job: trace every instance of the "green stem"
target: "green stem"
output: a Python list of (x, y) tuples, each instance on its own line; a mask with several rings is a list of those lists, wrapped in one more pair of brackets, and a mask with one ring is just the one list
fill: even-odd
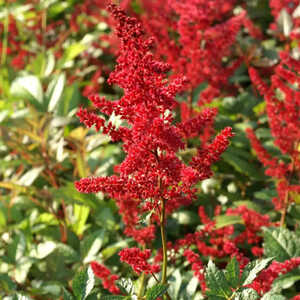
[(4, 22), (4, 29), (2, 43), (1, 63), (1, 65), (4, 65), (6, 62), (7, 53), (8, 37), (9, 18), (9, 13), (7, 5), (5, 10), (6, 12), (6, 14)]
[(145, 279), (146, 277), (144, 271), (141, 276), (141, 282), (138, 293), (138, 299), (142, 298), (143, 296), (145, 283)]
[(164, 284), (166, 283), (167, 273), (167, 247), (165, 229), (165, 201), (163, 198), (161, 201), (161, 207), (160, 224), (161, 236), (163, 252), (163, 257), (162, 276), (161, 283)]

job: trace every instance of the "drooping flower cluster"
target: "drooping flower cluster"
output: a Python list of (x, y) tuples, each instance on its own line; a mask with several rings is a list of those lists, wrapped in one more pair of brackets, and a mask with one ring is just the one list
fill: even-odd
[[(89, 127), (95, 125), (96, 130), (101, 130), (111, 137), (113, 141), (122, 140), (126, 157), (122, 163), (114, 169), (119, 173), (110, 177), (90, 178), (85, 178), (75, 183), (77, 189), (81, 192), (89, 193), (102, 191), (116, 200), (121, 214), (126, 227), (125, 232), (128, 236), (132, 236), (140, 243), (144, 244), (149, 242), (154, 238), (155, 224), (160, 214), (159, 207), (162, 201), (166, 203), (165, 210), (169, 214), (180, 206), (189, 204), (195, 196), (193, 185), (199, 181), (211, 176), (211, 164), (217, 161), (229, 143), (229, 138), (233, 135), (230, 128), (225, 128), (210, 145), (204, 145), (192, 159), (190, 165), (186, 165), (177, 157), (176, 152), (185, 148), (185, 142), (188, 137), (200, 133), (208, 122), (210, 124), (216, 113), (214, 109), (204, 111), (192, 120), (175, 124), (173, 110), (176, 106), (175, 95), (182, 87), (186, 78), (175, 78), (169, 83), (166, 78), (166, 74), (170, 69), (170, 65), (155, 60), (154, 56), (150, 51), (154, 44), (153, 38), (144, 39), (144, 31), (140, 22), (134, 18), (127, 17), (125, 13), (114, 5), (110, 5), (109, 9), (117, 22), (116, 32), (121, 41), (120, 52), (115, 70), (110, 74), (109, 83), (118, 84), (124, 91), (124, 95), (120, 100), (109, 101), (102, 97), (96, 96), (89, 97), (93, 104), (103, 115), (99, 116), (96, 112), (81, 108), (78, 113), (79, 119)], [(153, 214), (147, 227), (141, 226), (140, 217), (145, 213), (153, 210)], [(113, 114), (119, 116), (123, 124), (118, 127), (105, 118)]]
[(204, 266), (198, 254), (189, 249), (186, 249), (183, 254), (183, 256), (185, 256), (187, 260), (191, 265), (191, 269), (194, 271), (194, 275), (198, 280), (201, 286), (202, 291), (205, 292), (206, 288), (205, 278), (204, 273)]
[(129, 264), (136, 273), (139, 274), (143, 272), (146, 274), (151, 274), (156, 273), (160, 271), (160, 267), (156, 264), (152, 265), (147, 262), (151, 255), (151, 250), (147, 249), (143, 251), (138, 248), (127, 248), (125, 249), (124, 249), (119, 252), (120, 260)]
[(101, 264), (95, 261), (94, 261), (90, 263), (90, 265), (91, 267), (95, 276), (102, 280), (102, 283), (103, 287), (109, 291), (114, 294), (119, 294), (120, 292), (119, 288), (115, 285), (115, 281), (118, 280), (119, 276), (114, 274), (111, 274), (111, 272), (108, 268)]
[(269, 86), (261, 79), (257, 70), (251, 68), (249, 72), (251, 79), (259, 91), (265, 98), (269, 124), (275, 145), (281, 150), (281, 152), (289, 157), (289, 161), (282, 161), (275, 157), (272, 157), (260, 143), (251, 129), (247, 131), (248, 137), (260, 160), (266, 168), (266, 174), (273, 177), (277, 180), (277, 187), (278, 197), (272, 200), (277, 210), (285, 209), (289, 203), (293, 202), (293, 198), (300, 190), (299, 180), (300, 160), (300, 93), (297, 88), (300, 81), (300, 63), (285, 52), (280, 53), (281, 62), (275, 69), (274, 75), (271, 78), (271, 85)]

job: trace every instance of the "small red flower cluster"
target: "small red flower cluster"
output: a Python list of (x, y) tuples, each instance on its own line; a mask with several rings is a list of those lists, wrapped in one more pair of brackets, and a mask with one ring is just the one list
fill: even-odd
[[(244, 206), (241, 206), (235, 209), (227, 209), (226, 215), (234, 215), (241, 216), (245, 230), (238, 234), (234, 234), (234, 226), (226, 226), (219, 229), (215, 229), (216, 221), (209, 218), (205, 212), (203, 206), (199, 206), (199, 215), (202, 222), (205, 226), (202, 230), (198, 231), (193, 234), (188, 234), (184, 239), (180, 239), (177, 243), (178, 247), (196, 245), (200, 253), (205, 256), (218, 258), (225, 257), (229, 254), (239, 255), (243, 258), (242, 252), (238, 250), (237, 245), (244, 246), (249, 244), (252, 248), (253, 255), (261, 256), (262, 252), (262, 248), (260, 248), (262, 240), (260, 234), (262, 227), (271, 225), (271, 223), (268, 216), (264, 216), (255, 211), (251, 210)], [(217, 207), (215, 211), (215, 216), (220, 215), (220, 207)]]
[(111, 274), (111, 272), (108, 268), (101, 264), (95, 261), (94, 261), (90, 263), (90, 265), (91, 267), (95, 276), (102, 280), (102, 283), (103, 287), (109, 291), (114, 294), (119, 294), (120, 292), (119, 288), (115, 285), (115, 281), (120, 277), (117, 275)]
[(161, 268), (157, 265), (151, 265), (146, 261), (150, 258), (151, 254), (151, 250), (149, 249), (141, 250), (138, 248), (127, 248), (125, 249), (124, 249), (119, 252), (120, 260), (129, 264), (136, 273), (139, 274), (143, 272), (146, 274), (150, 274), (159, 272)]
[(183, 254), (183, 256), (185, 256), (187, 260), (191, 265), (191, 269), (194, 271), (194, 275), (199, 281), (202, 291), (205, 292), (206, 288), (205, 278), (204, 273), (204, 266), (198, 254), (192, 251), (193, 250), (186, 249)]
[(272, 284), (276, 278), (287, 273), (296, 268), (300, 265), (300, 257), (295, 257), (297, 258), (292, 258), (283, 262), (278, 262), (276, 261), (272, 262), (270, 266), (261, 272), (258, 276), (249, 286), (250, 287), (254, 289), (261, 295), (263, 295), (271, 289)]

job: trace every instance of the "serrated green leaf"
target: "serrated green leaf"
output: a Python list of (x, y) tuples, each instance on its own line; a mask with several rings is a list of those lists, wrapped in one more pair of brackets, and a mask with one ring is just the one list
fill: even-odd
[(256, 260), (251, 262), (247, 264), (243, 271), (241, 278), (241, 282), (243, 286), (250, 284), (264, 268), (268, 267), (267, 266), (273, 258), (266, 258), (268, 259)]
[(256, 300), (260, 298), (260, 297), (255, 290), (251, 288), (248, 288), (241, 291), (237, 292), (234, 298), (234, 300)]
[(129, 278), (122, 278), (117, 281), (116, 280), (116, 284), (120, 290), (122, 294), (131, 295), (134, 291), (134, 285), (131, 279)]
[(225, 276), (232, 288), (236, 288), (239, 286), (240, 282), (240, 267), (238, 262), (234, 256), (227, 265), (226, 268)]
[(154, 286), (147, 290), (146, 295), (146, 300), (155, 300), (159, 297), (163, 295), (167, 292), (168, 288), (168, 285), (160, 284), (158, 284)]
[(262, 300), (286, 300), (286, 297), (282, 296), (284, 295), (277, 294), (270, 292), (268, 293), (267, 293), (264, 295), (263, 296), (261, 299)]
[(213, 295), (228, 298), (232, 295), (232, 291), (230, 286), (226, 279), (226, 278), (223, 272), (217, 268), (215, 264), (210, 260), (207, 267), (205, 276), (207, 283), (207, 285), (210, 290), (210, 294)]
[(75, 277), (73, 280), (72, 285), (73, 292), (78, 300), (85, 300), (92, 290), (94, 286), (95, 278), (94, 279), (94, 274), (90, 266), (87, 270), (79, 272)]
[(292, 232), (285, 228), (264, 228), (264, 252), (266, 256), (270, 256), (274, 257), (277, 261), (282, 262), (296, 256), (300, 256), (300, 240), (293, 231)]

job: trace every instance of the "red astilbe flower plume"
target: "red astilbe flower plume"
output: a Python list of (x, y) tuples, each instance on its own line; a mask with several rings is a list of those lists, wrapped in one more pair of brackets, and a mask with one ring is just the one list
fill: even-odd
[(236, 4), (236, 0), (183, 0), (179, 1), (169, 0), (143, 0), (142, 3), (146, 13), (141, 17), (147, 31), (155, 37), (158, 46), (155, 52), (159, 57), (166, 58), (166, 61), (171, 64), (174, 74), (185, 74), (188, 79), (187, 89), (192, 91), (201, 83), (205, 82), (209, 83), (207, 89), (201, 93), (201, 102), (210, 101), (215, 97), (220, 96), (220, 90), (228, 85), (228, 79), (233, 73), (239, 65), (241, 61), (238, 59), (231, 60), (232, 64), (224, 65), (224, 58), (233, 55), (232, 46), (235, 41), (238, 33), (245, 20), (245, 14), (243, 13), (238, 16), (234, 16), (232, 12)]
[(94, 261), (90, 263), (90, 265), (91, 267), (95, 276), (102, 280), (102, 284), (104, 288), (111, 292), (113, 294), (119, 294), (120, 292), (119, 288), (115, 285), (115, 281), (118, 280), (119, 276), (117, 275), (111, 274), (111, 272), (108, 268), (101, 264), (95, 261)]
[(297, 180), (294, 182), (299, 182), (300, 160), (300, 93), (296, 87), (300, 82), (300, 62), (294, 59), (285, 51), (280, 54), (281, 61), (275, 69), (269, 87), (260, 77), (258, 71), (252, 68), (249, 71), (251, 79), (261, 94), (265, 96), (267, 114), (272, 135), (274, 138), (274, 143), (280, 150), (284, 154), (290, 157), (290, 163), (285, 163), (274, 157), (269, 154), (260, 143), (253, 131), (249, 129), (247, 133), (252, 146), (256, 152), (259, 159), (266, 168), (266, 175), (271, 176), (277, 180), (277, 187), (278, 197), (272, 200), (277, 210), (286, 209), (288, 203), (293, 202), (293, 195), (300, 190), (300, 185), (295, 185), (291, 184), (292, 180)]
[[(109, 177), (85, 178), (75, 183), (76, 188), (81, 192), (89, 193), (102, 191), (116, 200), (121, 215), (126, 226), (125, 234), (133, 237), (141, 244), (149, 243), (155, 236), (155, 227), (160, 213), (158, 207), (162, 200), (166, 203), (166, 213), (169, 214), (179, 207), (191, 203), (196, 191), (192, 186), (197, 182), (211, 175), (211, 164), (217, 161), (229, 143), (229, 138), (233, 135), (230, 128), (224, 129), (210, 145), (204, 145), (189, 165), (184, 164), (177, 156), (177, 152), (186, 146), (185, 140), (190, 136), (194, 136), (204, 129), (206, 125), (211, 123), (216, 113), (215, 109), (206, 110), (193, 120), (181, 123), (176, 123), (172, 112), (176, 106), (175, 96), (182, 88), (186, 78), (174, 78), (169, 82), (166, 77), (166, 72), (170, 71), (170, 65), (156, 60), (150, 51), (153, 44), (153, 38), (145, 39), (141, 23), (135, 18), (127, 17), (125, 13), (114, 5), (110, 5), (109, 9), (117, 22), (116, 32), (121, 42), (116, 69), (110, 74), (109, 83), (119, 85), (124, 91), (124, 96), (118, 100), (110, 101), (98, 96), (91, 96), (90, 99), (95, 107), (101, 112), (101, 117), (94, 111), (81, 108), (77, 114), (82, 122), (89, 127), (95, 125), (97, 131), (101, 130), (115, 141), (119, 140), (123, 142), (123, 149), (126, 154), (124, 161), (116, 168), (118, 174)], [(112, 114), (117, 115), (127, 126), (115, 126), (106, 118)], [(140, 217), (151, 210), (154, 212), (146, 228), (141, 226)]]

